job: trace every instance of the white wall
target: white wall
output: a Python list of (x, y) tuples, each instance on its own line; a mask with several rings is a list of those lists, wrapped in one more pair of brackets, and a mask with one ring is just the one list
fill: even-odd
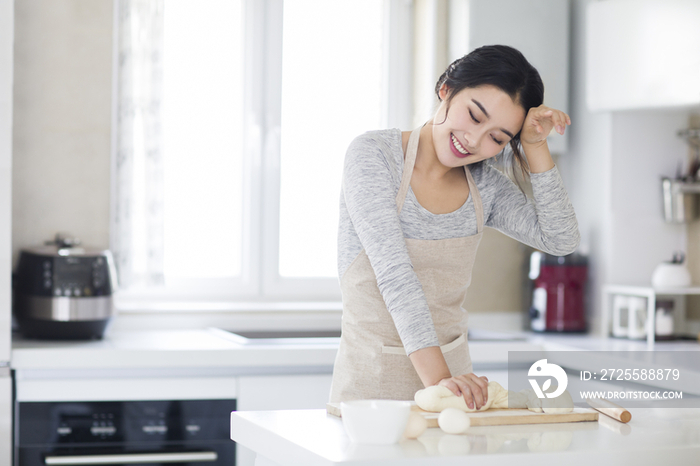
[(590, 254), (589, 315), (594, 331), (598, 330), (601, 302), (600, 286), (607, 283), (648, 285), (655, 265), (670, 258), (673, 251), (686, 248), (685, 227), (665, 224), (662, 219), (660, 177), (675, 175), (676, 164), (688, 154), (685, 143), (676, 136), (676, 131), (686, 127), (691, 109), (648, 110), (592, 113), (586, 107), (585, 84), (585, 23), (586, 5), (596, 0), (573, 0), (571, 21), (572, 43), (571, 97), (572, 119), (569, 152), (560, 162), (567, 186), (576, 211), (582, 236), (582, 248)]
[(612, 119), (612, 172), (614, 176), (610, 192), (611, 214), (612, 254), (610, 268), (610, 281), (617, 283), (649, 284), (654, 269), (659, 262), (671, 259), (674, 250), (686, 251), (686, 226), (665, 223), (662, 216), (661, 176), (674, 176), (679, 161), (686, 167), (687, 147), (684, 141), (675, 134), (678, 130), (687, 127), (689, 113), (687, 109), (623, 112), (614, 112)]
[(610, 213), (606, 199), (609, 199), (612, 173), (611, 168), (611, 126), (612, 118), (610, 114), (593, 114), (587, 111), (585, 93), (585, 5), (589, 0), (575, 0), (571, 7), (571, 55), (570, 102), (572, 126), (570, 128), (568, 153), (559, 162), (563, 178), (576, 212), (581, 234), (581, 251), (589, 255), (589, 323), (596, 327), (597, 306), (600, 286), (607, 281), (609, 274), (608, 263), (603, 259), (610, 255), (609, 226)]
[(65, 0), (57, 1), (23, 0), (15, 4), (15, 52), (13, 196), (13, 247), (15, 262), (20, 248), (40, 244), (60, 231), (80, 237), (86, 245), (105, 248), (109, 246), (112, 48), (113, 0)]

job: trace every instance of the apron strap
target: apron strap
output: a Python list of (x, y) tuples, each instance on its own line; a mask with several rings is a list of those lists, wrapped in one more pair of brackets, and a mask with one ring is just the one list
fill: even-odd
[(420, 127), (413, 130), (409, 138), (403, 169), (402, 178), (398, 193), (396, 197), (396, 201), (398, 209), (398, 214), (400, 215), (405, 199), (407, 193), (409, 188), (413, 170), (415, 163), (421, 127)]
[[(396, 197), (396, 201), (398, 209), (398, 214), (400, 215), (409, 187), (416, 159), (418, 145), (421, 127), (413, 130), (409, 138), (403, 169), (402, 178), (398, 193)], [(484, 220), (482, 199), (468, 167), (465, 164), (464, 169), (474, 206), (477, 219), (477, 233), (483, 232)]]
[(473, 202), (477, 220), (477, 234), (481, 233), (483, 230), (484, 223), (483, 206), (481, 197), (467, 164), (466, 166), (465, 164), (464, 169), (468, 183)]

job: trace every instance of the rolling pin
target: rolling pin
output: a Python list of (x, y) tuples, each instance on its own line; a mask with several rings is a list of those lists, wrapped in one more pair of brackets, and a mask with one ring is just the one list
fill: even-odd
[(623, 423), (628, 423), (631, 419), (631, 413), (620, 406), (602, 398), (597, 398), (593, 399), (586, 399), (589, 406), (606, 415)]

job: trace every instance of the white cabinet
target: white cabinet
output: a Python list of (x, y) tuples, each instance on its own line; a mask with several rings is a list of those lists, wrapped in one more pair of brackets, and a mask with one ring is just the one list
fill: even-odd
[[(544, 104), (556, 108), (569, 113), (568, 91), (569, 87), (569, 46), (570, 42), (569, 23), (569, 2), (560, 0), (451, 0), (450, 5), (450, 58), (454, 59), (480, 46), (496, 44), (508, 45), (520, 50), (539, 72), (545, 85)], [(563, 153), (566, 149), (567, 132), (564, 137), (554, 133), (548, 140), (550, 150), (554, 153)], [(462, 26), (467, 21), (468, 29)]]
[(589, 109), (606, 111), (645, 108), (686, 106), (700, 104), (700, 3), (696, 0), (610, 0), (599, 2), (592, 2), (587, 5), (586, 30), (586, 95)]

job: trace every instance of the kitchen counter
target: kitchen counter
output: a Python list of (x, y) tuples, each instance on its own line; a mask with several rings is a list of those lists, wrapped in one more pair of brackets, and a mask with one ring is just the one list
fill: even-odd
[(332, 367), (337, 349), (337, 344), (304, 344), (267, 346), (263, 345), (247, 346), (222, 338), (216, 330), (195, 329), (190, 330), (138, 331), (110, 332), (103, 340), (81, 341), (50, 341), (32, 340), (13, 336), (12, 351), (12, 368), (25, 370), (42, 369), (104, 369), (181, 368), (240, 368), (247, 371), (262, 367), (275, 368)]
[[(313, 341), (271, 345), (259, 344), (246, 345), (227, 337), (219, 329), (195, 329), (190, 330), (138, 331), (109, 332), (103, 340), (83, 341), (46, 341), (25, 339), (18, 335), (13, 335), (12, 352), (12, 368), (25, 370), (40, 369), (123, 369), (188, 367), (193, 368), (239, 368), (244, 371), (265, 368), (272, 371), (278, 369), (282, 371), (313, 367), (331, 369), (334, 363), (339, 339), (322, 339), (317, 342)], [(470, 342), (471, 355), (477, 366), (487, 367), (506, 364), (508, 351), (537, 351), (543, 349), (541, 342), (531, 342), (521, 336), (516, 340), (484, 340)]]
[(697, 465), (700, 457), (700, 409), (631, 408), (632, 420), (627, 424), (620, 423), (601, 414), (599, 422), (590, 422), (510, 426), (488, 426), (472, 427), (465, 435), (447, 435), (438, 428), (430, 428), (416, 440), (403, 440), (396, 445), (380, 446), (353, 444), (346, 435), (341, 420), (320, 410), (232, 412), (231, 417), (231, 439), (258, 453), (257, 466), (297, 465), (312, 466), (382, 466), (401, 465), (462, 466), (471, 460), (481, 466), (511, 464), (520, 466), (550, 464), (565, 464), (569, 466), (588, 466), (592, 463), (601, 464), (631, 464), (648, 465), (665, 464), (672, 460), (674, 465)]
[[(247, 371), (263, 368), (282, 371), (313, 367), (331, 370), (337, 350), (337, 339), (324, 339), (320, 342), (277, 345), (244, 345), (234, 340), (223, 337), (219, 329), (194, 329), (189, 330), (137, 331), (109, 332), (103, 340), (83, 341), (46, 341), (25, 339), (18, 335), (13, 335), (11, 365), (13, 369), (31, 370), (36, 369), (97, 369), (196, 368), (237, 368)], [(486, 336), (470, 338), (470, 351), (475, 369), (507, 369), (508, 351), (567, 351), (578, 350), (601, 351), (649, 351), (645, 341), (599, 338), (586, 335), (535, 334), (528, 332), (513, 334), (498, 334), (493, 339), (487, 331)], [(700, 352), (700, 343), (684, 341), (680, 342), (657, 342), (654, 349), (658, 351)]]

